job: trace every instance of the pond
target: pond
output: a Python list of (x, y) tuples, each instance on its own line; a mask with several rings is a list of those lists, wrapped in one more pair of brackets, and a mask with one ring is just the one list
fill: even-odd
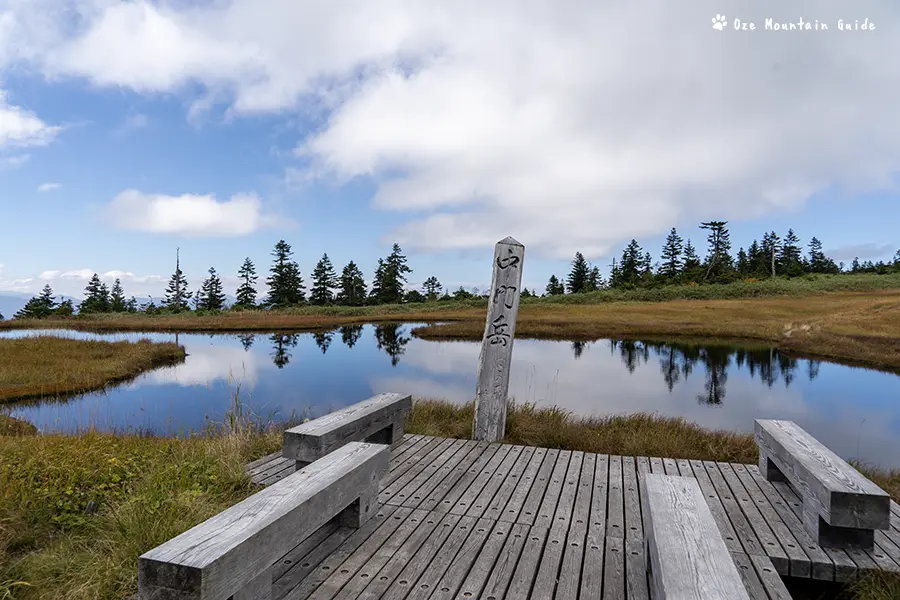
[[(509, 393), (519, 401), (559, 406), (581, 415), (649, 412), (682, 417), (706, 427), (752, 431), (754, 417), (792, 419), (838, 454), (881, 466), (900, 466), (900, 377), (893, 374), (791, 357), (774, 350), (752, 351), (723, 347), (608, 340), (589, 343), (530, 340), (515, 340)], [(184, 364), (151, 371), (124, 385), (73, 398), (11, 404), (6, 410), (46, 431), (71, 432), (87, 426), (120, 430), (135, 428), (173, 435), (203, 428), (208, 420), (222, 421), (236, 392), (248, 410), (263, 420), (282, 420), (294, 415), (317, 416), (387, 390), (461, 402), (473, 398), (480, 343), (426, 341), (410, 336), (413, 324), (346, 326), (328, 333), (226, 334), (178, 334), (177, 340), (189, 353)], [(45, 333), (83, 338), (176, 340), (175, 334), (147, 333), (90, 334), (68, 331), (0, 331), (1, 337)]]

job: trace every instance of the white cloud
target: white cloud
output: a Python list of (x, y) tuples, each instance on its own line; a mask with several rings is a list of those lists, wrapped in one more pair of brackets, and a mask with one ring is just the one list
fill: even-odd
[(49, 182), (48, 183), (44, 183), (38, 186), (37, 191), (40, 192), (48, 192), (60, 189), (62, 188), (62, 184)]
[(6, 99), (6, 93), (0, 89), (0, 150), (5, 148), (20, 147), (45, 146), (54, 139), (61, 129), (60, 127), (48, 125), (33, 113), (22, 107), (9, 104)]
[(106, 207), (109, 216), (114, 224), (123, 229), (156, 233), (207, 237), (219, 236), (223, 237), (247, 235), (261, 229), (287, 223), (284, 219), (263, 212), (261, 200), (254, 194), (235, 194), (227, 201), (219, 201), (212, 195), (202, 195), (184, 194), (176, 197), (160, 194), (146, 194), (136, 190), (125, 190), (116, 196)]
[[(267, 111), (309, 114), (322, 127), (298, 146), (298, 155), (312, 163), (308, 174), (341, 180), (372, 175), (378, 183), (375, 206), (416, 214), (389, 237), (411, 249), (463, 249), (490, 245), (509, 234), (519, 238), (532, 252), (569, 258), (576, 248), (594, 260), (620, 241), (664, 232), (675, 223), (709, 218), (740, 219), (800, 206), (814, 193), (836, 185), (857, 193), (896, 185), (892, 178), (900, 166), (900, 122), (895, 118), (900, 82), (896, 62), (883, 58), (900, 55), (900, 6), (889, 0), (797, 0), (789, 5), (771, 0), (743, 4), (727, 18), (756, 21), (758, 31), (712, 30), (711, 17), (723, 9), (712, 0), (691, 3), (570, 0), (528, 3), (500, 0), (487, 4), (470, 0), (439, 4), (405, 0), (319, 2), (296, 0), (237, 0), (203, 3), (90, 0), (13, 2), (0, 43), (0, 62), (27, 61), (49, 77), (78, 76), (100, 86), (126, 87), (139, 92), (200, 92), (189, 97), (193, 119), (220, 104), (228, 104), (228, 117)], [(767, 15), (778, 21), (803, 19), (830, 23), (831, 31), (763, 31)], [(875, 31), (837, 32), (838, 18), (874, 20)], [(184, 233), (181, 220), (153, 219), (155, 230)], [(224, 210), (202, 209), (209, 223), (219, 223)], [(302, 174), (287, 172), (288, 183), (302, 181)]]
[(898, 249), (897, 244), (863, 243), (865, 244), (847, 245), (826, 251), (826, 255), (832, 258), (836, 261), (844, 261), (848, 263), (858, 257), (861, 261), (885, 259), (891, 257)]
[(122, 136), (135, 131), (148, 127), (150, 123), (150, 120), (148, 116), (142, 113), (134, 113), (127, 115), (123, 122), (113, 133), (118, 136)]
[(30, 159), (30, 154), (16, 154), (18, 155), (5, 156), (0, 156), (0, 170), (11, 169), (16, 169), (26, 164)]

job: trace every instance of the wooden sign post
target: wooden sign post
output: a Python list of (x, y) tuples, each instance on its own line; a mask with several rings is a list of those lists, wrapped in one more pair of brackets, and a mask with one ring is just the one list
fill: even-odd
[(473, 429), (473, 440), (495, 442), (501, 440), (505, 434), (508, 387), (515, 327), (521, 289), (522, 270), (524, 258), (524, 246), (509, 236), (495, 245), (492, 281), (488, 306), (486, 325), (477, 373), (477, 385)]

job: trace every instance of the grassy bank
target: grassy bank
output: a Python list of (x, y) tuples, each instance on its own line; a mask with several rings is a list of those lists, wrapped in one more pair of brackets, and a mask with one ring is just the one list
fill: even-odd
[[(87, 433), (79, 436), (0, 436), (0, 599), (9, 590), (13, 599), (117, 600), (136, 591), (137, 556), (243, 499), (255, 490), (243, 475), (242, 464), (280, 448), (280, 429), (231, 420), (229, 427), (213, 435), (181, 439)], [(750, 435), (705, 430), (683, 420), (644, 415), (579, 419), (555, 408), (541, 409), (526, 405), (509, 410), (507, 442), (595, 452), (724, 461), (756, 462), (756, 449)], [(408, 422), (409, 432), (467, 438), (471, 433), (472, 405), (458, 406), (446, 402), (418, 400)], [(860, 582), (855, 598), (889, 598), (900, 589), (900, 582), (890, 578)], [(865, 472), (896, 498), (900, 497), (900, 473)]]
[(0, 402), (81, 393), (103, 388), (104, 386), (126, 380), (154, 367), (173, 364), (185, 360), (184, 348), (172, 343), (153, 343), (148, 340), (115, 342), (69, 339), (50, 336), (36, 336), (16, 339), (0, 339)]

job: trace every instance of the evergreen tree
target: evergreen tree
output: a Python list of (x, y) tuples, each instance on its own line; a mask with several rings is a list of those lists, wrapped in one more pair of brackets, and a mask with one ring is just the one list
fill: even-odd
[(710, 221), (701, 223), (700, 228), (710, 231), (707, 238), (708, 250), (704, 279), (711, 278), (721, 280), (732, 270), (732, 259), (729, 253), (731, 248), (730, 237), (727, 227), (727, 221)]
[(776, 276), (778, 272), (778, 263), (777, 259), (781, 246), (780, 238), (774, 231), (764, 234), (761, 246), (761, 267), (760, 275), (768, 274), (772, 277)]
[(373, 276), (372, 287), (368, 295), (372, 304), (379, 304), (383, 302), (384, 293), (383, 289), (385, 284), (385, 269), (384, 259), (378, 258), (377, 265)]
[(645, 252), (642, 260), (641, 267), (641, 277), (642, 281), (646, 282), (650, 282), (652, 278), (652, 258), (649, 252)]
[(366, 297), (366, 287), (362, 272), (354, 262), (351, 261), (343, 268), (339, 283), (340, 289), (337, 296), (337, 302), (344, 305), (359, 306), (365, 303)]
[(326, 305), (331, 304), (334, 300), (334, 290), (338, 285), (337, 277), (331, 261), (326, 252), (316, 265), (312, 273), (312, 286), (310, 290), (310, 303), (317, 305)]
[(79, 314), (103, 313), (109, 312), (111, 307), (109, 292), (105, 284), (100, 279), (97, 273), (94, 273), (85, 288), (85, 298), (79, 305)]
[(674, 279), (681, 273), (682, 265), (683, 239), (678, 234), (676, 228), (673, 227), (667, 237), (661, 252), (661, 267), (660, 274), (669, 279)]
[(600, 290), (604, 283), (600, 274), (599, 267), (595, 266), (591, 266), (585, 286), (585, 291), (588, 292)]
[(645, 256), (642, 249), (636, 240), (632, 239), (623, 251), (621, 262), (619, 266), (619, 279), (621, 284), (628, 286), (632, 286), (636, 284), (640, 278), (643, 270)]
[(404, 295), (403, 302), (410, 303), (423, 303), (427, 301), (427, 297), (417, 290), (413, 289), (407, 291)]
[(54, 311), (54, 315), (61, 317), (69, 317), (73, 316), (75, 311), (73, 303), (70, 299), (64, 299)]
[(750, 271), (750, 262), (748, 254), (744, 250), (742, 246), (737, 253), (737, 263), (736, 267), (737, 271), (742, 277), (749, 275)]
[(244, 308), (252, 308), (256, 306), (257, 300), (257, 292), (255, 285), (258, 278), (254, 264), (248, 256), (238, 270), (238, 277), (242, 280), (237, 290), (235, 305)]
[(565, 288), (563, 284), (555, 275), (551, 275), (545, 290), (546, 295), (561, 295), (565, 293)]
[(13, 317), (15, 319), (37, 319), (49, 317), (53, 314), (57, 304), (54, 298), (53, 291), (50, 285), (46, 284), (43, 288), (41, 294), (30, 299), (23, 308), (16, 312)]
[(799, 245), (799, 239), (791, 228), (789, 229), (783, 241), (777, 262), (779, 263), (782, 273), (792, 277), (802, 274), (803, 271), (801, 259), (801, 249)]
[(622, 281), (621, 269), (617, 262), (614, 256), (610, 265), (610, 273), (609, 286), (612, 288), (617, 288), (621, 286), (623, 282)]
[(138, 303), (135, 297), (133, 296), (128, 300), (126, 301), (125, 306), (125, 311), (129, 313), (134, 313), (138, 312)]
[(189, 301), (191, 297), (191, 293), (188, 289), (188, 283), (186, 278), (180, 268), (180, 258), (176, 258), (176, 269), (171, 277), (168, 285), (165, 291), (165, 297), (163, 303), (164, 307), (173, 312), (180, 312), (190, 310)]
[(813, 236), (810, 242), (809, 247), (808, 270), (812, 273), (829, 273), (833, 274), (841, 272), (842, 268), (835, 264), (833, 260), (825, 255), (822, 249), (822, 242)]
[(423, 291), (428, 301), (432, 302), (436, 301), (439, 296), (442, 289), (442, 285), (435, 276), (432, 275), (423, 282)]
[(859, 261), (858, 257), (854, 257), (854, 258), (851, 264), (850, 271), (852, 273), (857, 273), (861, 272), (862, 268)]
[(127, 312), (127, 305), (120, 279), (116, 278), (109, 296), (110, 311), (118, 313), (123, 312)]
[(580, 293), (584, 292), (590, 275), (590, 267), (581, 252), (576, 252), (572, 263), (572, 267), (567, 279), (567, 287), (569, 293)]
[(397, 303), (401, 302), (404, 294), (404, 285), (407, 281), (406, 276), (407, 273), (412, 273), (412, 269), (406, 265), (407, 258), (402, 254), (400, 246), (395, 243), (393, 245), (391, 254), (386, 258), (383, 264), (383, 276), (380, 285), (381, 296), (379, 299), (381, 303)]
[(699, 277), (699, 271), (701, 266), (701, 262), (690, 239), (685, 242), (683, 258), (684, 256), (684, 260), (682, 270), (683, 279), (687, 281), (696, 281)]
[(197, 293), (196, 299), (197, 303), (196, 306), (198, 310), (215, 311), (220, 311), (225, 307), (226, 297), (223, 288), (223, 284), (217, 273), (215, 268), (211, 267), (208, 272), (210, 276), (205, 279)]
[(271, 275), (267, 278), (266, 282), (269, 288), (269, 292), (266, 304), (271, 307), (281, 307), (295, 305), (305, 302), (305, 288), (299, 267), (291, 258), (292, 254), (291, 246), (285, 240), (278, 240), (272, 253), (274, 260), (270, 271)]

